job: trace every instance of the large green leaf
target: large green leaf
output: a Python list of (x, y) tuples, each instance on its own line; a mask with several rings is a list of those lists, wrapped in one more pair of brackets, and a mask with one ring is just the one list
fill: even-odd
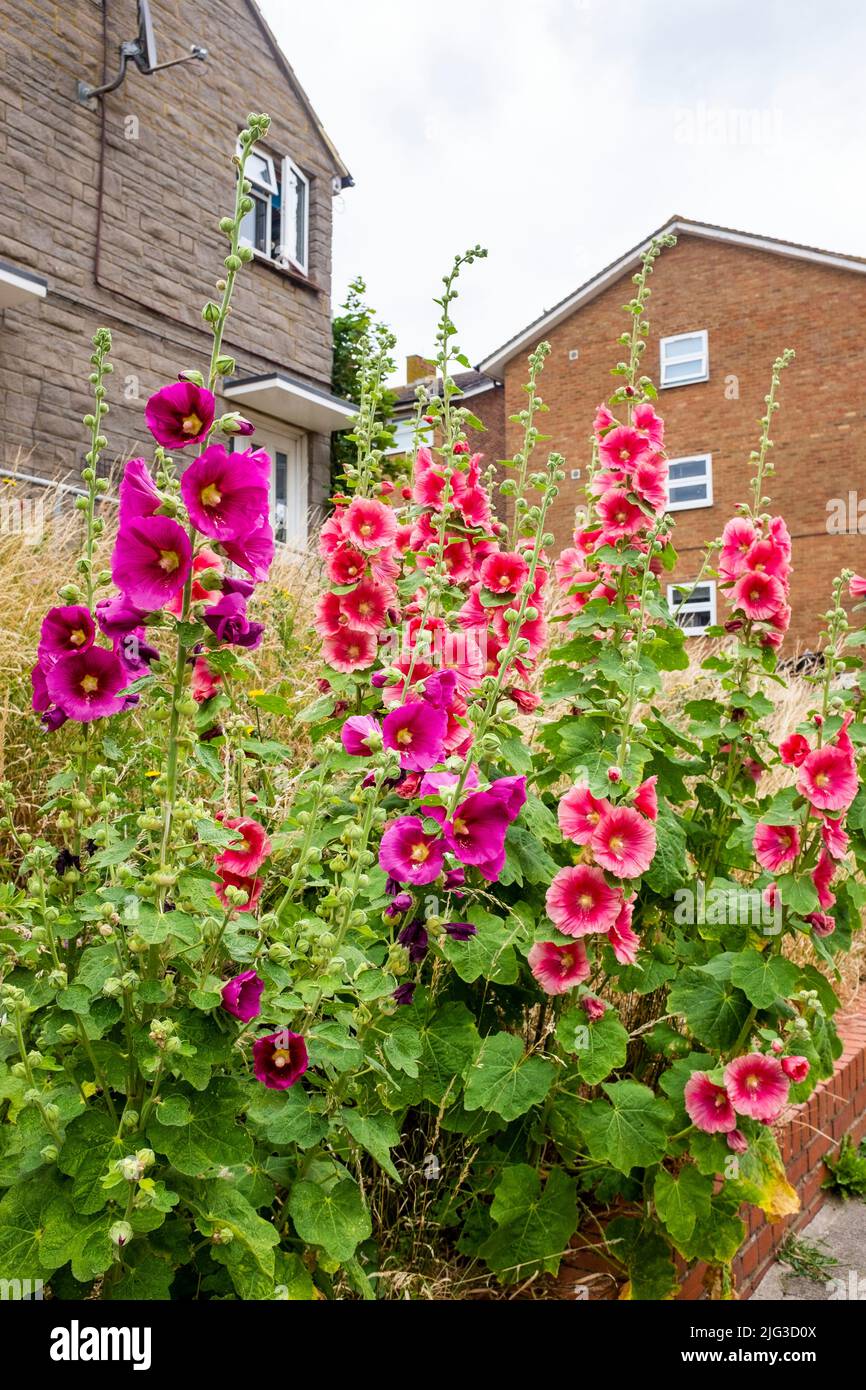
[(574, 1181), (558, 1168), (550, 1169), (543, 1190), (539, 1175), (531, 1166), (521, 1164), (505, 1168), (498, 1182), (489, 1214), (498, 1228), (480, 1245), (479, 1253), (504, 1283), (522, 1280), (539, 1271), (555, 1275), (577, 1225), (578, 1213)]
[(60, 1182), (56, 1176), (40, 1174), (16, 1185), (0, 1200), (0, 1278), (32, 1279), (46, 1276), (65, 1263), (67, 1257), (62, 1250), (55, 1259), (52, 1248), (44, 1248), (47, 1230), (73, 1233), (74, 1217), (70, 1203), (60, 1191)]
[(553, 1081), (554, 1073), (552, 1064), (539, 1058), (527, 1057), (521, 1040), (512, 1034), (499, 1033), (485, 1039), (467, 1075), (464, 1099), (465, 1108), (470, 1111), (478, 1109), (493, 1111), (507, 1120), (515, 1119), (544, 1099)]
[(678, 1288), (678, 1280), (670, 1249), (657, 1222), (618, 1216), (608, 1224), (604, 1235), (612, 1256), (625, 1266), (629, 1276), (627, 1295), (629, 1300), (642, 1301), (665, 1301), (674, 1297)]
[(301, 1180), (293, 1185), (289, 1202), (289, 1211), (299, 1237), (309, 1244), (320, 1246), (333, 1258), (342, 1262), (352, 1257), (359, 1243), (370, 1236), (372, 1229), (371, 1219), (356, 1181), (345, 1177), (327, 1190), (320, 1182)]
[(212, 1181), (196, 1186), (188, 1199), (196, 1214), (196, 1227), (205, 1236), (231, 1232), (231, 1240), (219, 1239), (211, 1244), (211, 1256), (228, 1269), (239, 1296), (246, 1300), (274, 1298), (274, 1248), (279, 1242), (279, 1234), (274, 1223), (261, 1217), (235, 1187), (224, 1181)]
[(355, 1109), (344, 1109), (340, 1111), (339, 1120), (355, 1141), (360, 1144), (397, 1183), (401, 1184), (402, 1180), (391, 1158), (390, 1150), (400, 1143), (400, 1132), (395, 1120), (389, 1115), (384, 1113), (366, 1115)]
[(64, 1144), (57, 1161), (58, 1170), (74, 1178), (71, 1191), (72, 1203), (76, 1210), (84, 1214), (96, 1213), (105, 1205), (109, 1194), (102, 1184), (110, 1163), (124, 1155), (125, 1149), (109, 1116), (102, 1111), (87, 1111), (71, 1122), (67, 1129)]
[(325, 1114), (326, 1104), (324, 1099), (297, 1085), (284, 1091), (269, 1090), (263, 1087), (258, 1089), (247, 1109), (248, 1121), (271, 1143), (278, 1146), (295, 1144), (304, 1149), (310, 1148), (321, 1141), (328, 1132), (328, 1121)]
[(657, 1173), (654, 1188), (654, 1201), (658, 1215), (678, 1247), (691, 1237), (698, 1219), (708, 1218), (710, 1213), (710, 1203), (713, 1192), (713, 1179), (699, 1172), (695, 1166), (686, 1164), (675, 1176), (662, 1167)]
[(749, 1015), (750, 1007), (745, 995), (735, 986), (730, 978), (731, 961), (733, 957), (726, 953), (703, 966), (686, 968), (680, 973), (668, 997), (668, 1007), (671, 1012), (684, 1015), (692, 1035), (706, 1046), (721, 1051), (729, 1050), (738, 1039)]
[(583, 1106), (578, 1122), (592, 1157), (610, 1164), (626, 1175), (635, 1167), (645, 1167), (659, 1162), (664, 1155), (672, 1114), (667, 1102), (655, 1096), (648, 1087), (632, 1081), (622, 1081), (602, 1086), (608, 1099), (597, 1099)]
[(557, 1040), (565, 1050), (576, 1054), (580, 1076), (589, 1085), (598, 1084), (625, 1063), (629, 1036), (614, 1008), (608, 1008), (600, 1019), (590, 1021), (582, 1008), (569, 1009), (561, 1016), (556, 1032)]
[(146, 1130), (153, 1149), (166, 1156), (171, 1164), (181, 1172), (193, 1176), (211, 1171), (216, 1168), (242, 1164), (248, 1160), (252, 1152), (252, 1142), (249, 1134), (236, 1123), (239, 1107), (238, 1090), (233, 1081), (213, 1081), (208, 1091), (196, 1100), (195, 1107), (186, 1124), (166, 1126), (153, 1119)]
[(506, 921), (482, 909), (474, 908), (467, 913), (467, 919), (477, 927), (476, 934), (465, 941), (455, 941), (447, 936), (442, 946), (443, 952), (460, 978), (469, 983), (482, 978), (502, 984), (513, 984), (518, 976), (518, 961), (512, 942), (515, 936), (522, 932), (522, 925), (515, 917), (510, 928)]
[(414, 1005), (402, 1009), (392, 1022), (392, 1033), (401, 1035), (406, 1027), (415, 1028), (420, 1042), (419, 1075), (416, 1094), (439, 1106), (447, 1095), (450, 1104), (460, 1095), (462, 1074), (478, 1050), (479, 1039), (472, 1014), (463, 1002), (450, 1002), (430, 1016), (426, 1016), (430, 1006), (425, 992), (418, 991)]
[(656, 851), (651, 865), (644, 876), (646, 882), (654, 891), (662, 896), (670, 896), (678, 888), (682, 887), (687, 876), (686, 853), (686, 838), (680, 819), (662, 802), (655, 826), (656, 832)]
[(780, 999), (786, 1000), (797, 986), (800, 976), (800, 968), (791, 961), (777, 954), (748, 949), (735, 956), (731, 964), (731, 982), (741, 989), (751, 1004), (758, 1008), (769, 1008)]

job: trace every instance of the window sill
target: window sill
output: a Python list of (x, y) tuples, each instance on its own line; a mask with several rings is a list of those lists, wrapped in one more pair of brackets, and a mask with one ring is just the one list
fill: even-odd
[(323, 288), (301, 272), (290, 267), (281, 266), (263, 253), (256, 251), (253, 258), (253, 263), (260, 265), (282, 278), (286, 279), (302, 288), (318, 294), (324, 293)]

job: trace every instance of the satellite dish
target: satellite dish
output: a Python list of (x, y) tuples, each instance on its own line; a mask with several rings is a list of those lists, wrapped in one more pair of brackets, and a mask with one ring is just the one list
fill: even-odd
[(138, 44), (138, 51), (134, 58), (136, 65), (142, 72), (147, 73), (157, 67), (157, 52), (149, 0), (138, 0), (138, 17), (139, 21)]
[(195, 60), (204, 61), (208, 58), (207, 50), (199, 45), (191, 45), (189, 54), (161, 64), (157, 62), (157, 51), (149, 0), (138, 0), (138, 35), (133, 39), (120, 44), (120, 67), (115, 77), (97, 88), (79, 79), (77, 85), (78, 100), (83, 104), (117, 90), (123, 82), (129, 62), (133, 62), (142, 74), (148, 75)]

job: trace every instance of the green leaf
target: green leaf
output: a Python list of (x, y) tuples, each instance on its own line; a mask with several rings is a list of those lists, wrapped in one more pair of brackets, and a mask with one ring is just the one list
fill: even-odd
[(817, 891), (808, 875), (798, 876), (791, 874), (782, 874), (777, 877), (776, 883), (781, 901), (791, 912), (803, 917), (812, 912), (818, 911), (820, 907)]
[(195, 1107), (186, 1123), (179, 1125), (164, 1125), (156, 1118), (149, 1123), (147, 1134), (153, 1148), (166, 1156), (171, 1164), (181, 1172), (193, 1176), (221, 1167), (229, 1167), (246, 1162), (252, 1154), (252, 1144), (249, 1134), (236, 1123), (239, 1107), (237, 1086), (231, 1081), (215, 1080), (201, 1097), (196, 1099)]
[(320, 1246), (333, 1258), (342, 1262), (352, 1257), (359, 1243), (371, 1235), (373, 1225), (356, 1181), (345, 1177), (327, 1190), (318, 1182), (300, 1180), (293, 1185), (289, 1201), (289, 1211), (299, 1237), (308, 1244)]
[(225, 848), (232, 844), (237, 845), (241, 837), (238, 830), (229, 829), (219, 822), (211, 819), (198, 819), (195, 825), (197, 838), (204, 845), (221, 849)]
[(260, 1217), (244, 1196), (228, 1183), (220, 1181), (201, 1184), (187, 1200), (197, 1214), (196, 1225), (203, 1235), (212, 1236), (215, 1231), (226, 1230), (231, 1231), (232, 1241), (212, 1243), (210, 1247), (211, 1257), (227, 1268), (239, 1297), (245, 1300), (271, 1299), (274, 1295), (275, 1269), (274, 1248), (279, 1242), (279, 1234), (273, 1222)]
[(576, 1054), (578, 1070), (582, 1079), (589, 1085), (596, 1085), (625, 1063), (629, 1036), (614, 1008), (608, 1008), (600, 1019), (591, 1022), (583, 1009), (578, 1007), (567, 1011), (562, 1015), (556, 1030), (557, 1040), (565, 1050)]
[(681, 972), (668, 997), (669, 1012), (683, 1014), (694, 1037), (706, 1046), (722, 1052), (730, 1049), (738, 1039), (750, 1012), (749, 1004), (745, 996), (726, 975), (730, 970), (730, 958), (717, 957), (705, 966), (688, 967)]
[(428, 1020), (425, 1016), (429, 1006), (424, 992), (417, 991), (413, 1005), (402, 1009), (394, 1026), (394, 1032), (408, 1025), (417, 1029), (421, 1045), (420, 1064), (420, 1089), (422, 1097), (439, 1106), (447, 1094), (450, 1104), (460, 1095), (459, 1080), (478, 1050), (479, 1038), (472, 1014), (463, 1002), (452, 1002), (445, 1005)]
[(486, 1038), (467, 1075), (464, 1099), (466, 1111), (481, 1109), (495, 1112), (507, 1120), (515, 1119), (544, 1099), (553, 1081), (554, 1071), (550, 1063), (539, 1058), (526, 1057), (521, 1039), (505, 1032)]
[(605, 1237), (612, 1256), (625, 1266), (629, 1276), (628, 1299), (635, 1301), (665, 1301), (674, 1297), (678, 1288), (678, 1280), (670, 1248), (657, 1221), (617, 1217), (606, 1226)]
[(678, 888), (682, 887), (687, 872), (686, 863), (686, 836), (679, 818), (662, 803), (659, 808), (659, 814), (655, 825), (657, 845), (656, 852), (651, 865), (644, 876), (646, 883), (660, 896), (670, 896)]
[(325, 1115), (326, 1101), (297, 1085), (284, 1091), (276, 1091), (259, 1087), (247, 1109), (247, 1120), (273, 1145), (282, 1146), (294, 1143), (304, 1149), (311, 1148), (322, 1140), (328, 1132), (328, 1121)]
[(67, 1232), (73, 1229), (74, 1215), (67, 1199), (61, 1194), (58, 1178), (52, 1174), (47, 1178), (43, 1173), (19, 1183), (8, 1191), (0, 1203), (0, 1276), (31, 1279), (49, 1275), (68, 1259), (62, 1251), (55, 1257), (52, 1250), (46, 1246), (46, 1236), (49, 1230)]
[(311, 1275), (298, 1254), (277, 1249), (275, 1253), (275, 1298), (284, 1301), (313, 1301), (315, 1297), (313, 1281)]
[(124, 1272), (117, 1282), (106, 1281), (102, 1296), (109, 1300), (150, 1301), (161, 1301), (170, 1299), (170, 1290), (174, 1275), (174, 1270), (168, 1261), (149, 1250), (144, 1245), (133, 1242), (124, 1256)]
[(82, 1214), (96, 1213), (105, 1206), (109, 1194), (102, 1186), (102, 1178), (106, 1175), (110, 1162), (124, 1156), (125, 1149), (109, 1116), (101, 1111), (92, 1110), (86, 1112), (71, 1122), (66, 1131), (65, 1141), (56, 1163), (60, 1171), (74, 1178), (71, 1194), (73, 1206)]
[(340, 1111), (339, 1119), (354, 1140), (372, 1156), (376, 1161), (398, 1184), (402, 1184), (402, 1180), (391, 1158), (390, 1150), (400, 1143), (400, 1131), (392, 1116), (382, 1113), (364, 1116), (358, 1109), (344, 1109)]
[(422, 1041), (419, 1032), (414, 1028), (398, 1025), (383, 1040), (382, 1049), (387, 1059), (396, 1070), (401, 1071), (412, 1078), (417, 1078), (419, 1074), (418, 1062), (422, 1052)]
[(712, 1178), (701, 1174), (694, 1165), (686, 1165), (674, 1176), (662, 1167), (657, 1173), (654, 1188), (654, 1201), (658, 1215), (678, 1247), (692, 1235), (698, 1218), (709, 1218), (713, 1184)]
[(769, 1008), (780, 999), (786, 999), (797, 986), (801, 972), (797, 965), (780, 955), (749, 949), (735, 956), (731, 966), (731, 982), (741, 989), (751, 1004), (760, 1009)]
[(522, 1164), (504, 1168), (489, 1213), (498, 1228), (480, 1245), (479, 1254), (504, 1283), (517, 1282), (537, 1273), (556, 1274), (577, 1225), (578, 1217), (575, 1184), (560, 1168), (551, 1168), (543, 1189), (539, 1175), (531, 1166)]
[(456, 941), (446, 936), (442, 944), (442, 951), (462, 980), (472, 983), (481, 977), (502, 984), (512, 984), (517, 980), (519, 969), (517, 956), (511, 943), (517, 933), (513, 928), (509, 931), (507, 923), (501, 918), (479, 908), (471, 908), (466, 918), (477, 927), (476, 935), (465, 941)]
[(597, 1099), (585, 1105), (579, 1118), (579, 1125), (592, 1157), (609, 1163), (626, 1175), (635, 1167), (646, 1167), (660, 1161), (665, 1152), (669, 1125), (672, 1117), (669, 1105), (645, 1086), (631, 1080), (602, 1085), (609, 1100)]

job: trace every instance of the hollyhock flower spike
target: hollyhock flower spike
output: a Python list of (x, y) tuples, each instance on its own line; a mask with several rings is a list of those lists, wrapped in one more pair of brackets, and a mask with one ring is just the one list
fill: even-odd
[(215, 402), (212, 392), (189, 381), (182, 380), (164, 387), (149, 398), (145, 408), (145, 420), (148, 428), (158, 443), (169, 450), (184, 448), (205, 439), (214, 420)]
[(736, 1111), (759, 1121), (771, 1122), (777, 1118), (787, 1101), (789, 1082), (782, 1065), (776, 1058), (757, 1053), (752, 1053), (733, 1059), (725, 1069), (725, 1086)]
[(255, 1078), (268, 1088), (282, 1090), (292, 1087), (307, 1070), (309, 1062), (306, 1044), (302, 1036), (286, 1030), (257, 1039), (253, 1044), (253, 1067)]
[(257, 1017), (261, 1011), (260, 1000), (266, 982), (251, 969), (236, 976), (225, 984), (221, 991), (223, 1006), (233, 1016), (246, 1023)]

